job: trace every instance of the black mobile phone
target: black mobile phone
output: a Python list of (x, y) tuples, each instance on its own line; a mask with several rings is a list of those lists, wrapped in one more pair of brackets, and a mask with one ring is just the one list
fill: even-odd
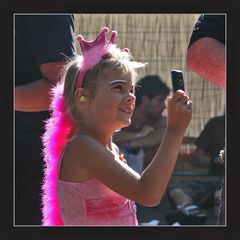
[(171, 70), (171, 74), (172, 82), (173, 90), (174, 94), (177, 90), (181, 90), (185, 91), (184, 82), (183, 75), (182, 71), (178, 70)]

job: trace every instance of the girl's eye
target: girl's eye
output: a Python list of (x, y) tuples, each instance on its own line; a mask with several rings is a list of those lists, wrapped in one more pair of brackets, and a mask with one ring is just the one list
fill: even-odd
[(114, 89), (121, 90), (123, 89), (123, 86), (119, 85), (118, 85), (114, 87)]

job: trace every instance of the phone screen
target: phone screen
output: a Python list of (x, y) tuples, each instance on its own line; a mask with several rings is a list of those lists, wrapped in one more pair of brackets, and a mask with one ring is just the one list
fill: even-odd
[(182, 71), (178, 70), (171, 70), (171, 74), (172, 82), (173, 90), (174, 94), (177, 90), (181, 90), (185, 91), (183, 76), (183, 75)]

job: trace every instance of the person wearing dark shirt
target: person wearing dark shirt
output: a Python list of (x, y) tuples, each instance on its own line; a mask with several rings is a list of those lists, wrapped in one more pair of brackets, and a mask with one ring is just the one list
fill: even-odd
[[(166, 219), (171, 223), (179, 221), (182, 224), (192, 224), (197, 223), (202, 224), (206, 218), (202, 218), (199, 222), (198, 214), (194, 215), (198, 211), (202, 214), (200, 206), (215, 206), (217, 199), (217, 195), (221, 189), (221, 185), (224, 174), (224, 167), (219, 158), (220, 151), (224, 148), (225, 142), (225, 115), (221, 116), (215, 117), (209, 120), (195, 142), (196, 148), (192, 157), (192, 164), (199, 167), (208, 168), (208, 175), (202, 179), (190, 181), (181, 181), (171, 184), (168, 189), (168, 195), (172, 203), (178, 210), (171, 212), (166, 215)], [(188, 210), (189, 214), (182, 214)]]
[[(187, 51), (187, 64), (190, 69), (205, 79), (220, 87), (226, 87), (226, 68), (225, 45), (225, 14), (218, 14), (214, 15), (208, 14), (204, 14), (199, 16), (198, 20), (195, 24), (190, 38), (189, 45)], [(218, 225), (225, 225), (225, 178), (223, 178), (222, 190), (222, 194), (219, 214), (218, 219)]]
[(153, 158), (162, 139), (166, 128), (166, 117), (162, 115), (166, 107), (166, 100), (170, 92), (170, 89), (158, 75), (147, 75), (138, 81), (135, 89), (136, 101), (136, 106), (134, 110), (130, 127), (124, 128), (112, 137), (124, 155), (130, 167), (131, 167), (140, 174), (147, 166)]
[(15, 18), (15, 224), (20, 225), (37, 225), (41, 224), (42, 217), (41, 210), (41, 186), (43, 175), (43, 161), (41, 153), (42, 149), (41, 137), (44, 131), (44, 121), (50, 117), (48, 110), (50, 100), (50, 96), (49, 92), (52, 86), (58, 82), (60, 78), (62, 68), (67, 57), (73, 57), (75, 53), (74, 34), (74, 15), (16, 15)]

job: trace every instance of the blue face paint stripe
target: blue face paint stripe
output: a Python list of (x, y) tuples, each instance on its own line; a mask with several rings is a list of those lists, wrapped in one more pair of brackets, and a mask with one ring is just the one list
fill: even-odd
[(127, 83), (129, 81), (125, 80), (113, 80), (108, 84), (121, 83)]

